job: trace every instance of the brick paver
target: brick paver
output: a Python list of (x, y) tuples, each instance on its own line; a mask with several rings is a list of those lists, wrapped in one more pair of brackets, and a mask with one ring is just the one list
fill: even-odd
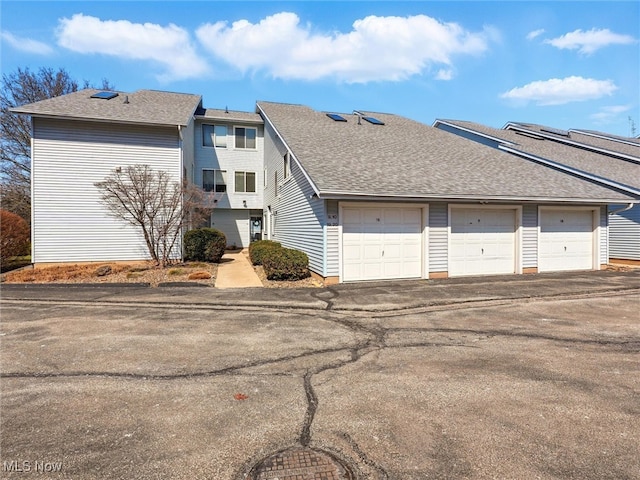
[(346, 467), (324, 453), (301, 447), (280, 452), (264, 460), (254, 470), (253, 480), (351, 480), (355, 479)]

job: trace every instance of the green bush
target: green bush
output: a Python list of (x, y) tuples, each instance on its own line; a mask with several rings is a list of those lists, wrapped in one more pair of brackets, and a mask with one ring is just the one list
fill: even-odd
[(211, 228), (200, 228), (185, 232), (184, 239), (185, 259), (192, 261), (200, 261), (218, 263), (223, 255), (226, 247), (226, 237), (221, 231)]
[(251, 243), (249, 247), (249, 256), (251, 261), (253, 265), (262, 265), (264, 256), (271, 250), (281, 248), (281, 244), (278, 242), (267, 240), (259, 240)]
[(262, 260), (265, 273), (268, 280), (299, 280), (308, 277), (310, 274), (308, 268), (308, 256), (303, 252), (297, 250), (285, 248), (273, 248), (267, 251)]

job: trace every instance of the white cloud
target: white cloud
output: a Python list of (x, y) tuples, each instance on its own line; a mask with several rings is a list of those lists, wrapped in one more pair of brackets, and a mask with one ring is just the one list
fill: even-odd
[(551, 79), (544, 81), (535, 81), (524, 86), (515, 88), (500, 95), (501, 98), (512, 100), (521, 103), (527, 103), (532, 100), (538, 105), (559, 105), (573, 102), (597, 99), (607, 95), (611, 95), (618, 87), (610, 80), (597, 80), (574, 76), (562, 79)]
[(545, 33), (545, 30), (543, 29), (537, 29), (539, 30), (535, 30), (528, 33), (526, 37), (527, 40), (532, 40)]
[(3, 40), (13, 47), (15, 49), (27, 53), (41, 55), (49, 55), (54, 52), (53, 48), (48, 44), (32, 39), (22, 37), (18, 37), (6, 31), (0, 34)]
[(206, 64), (197, 54), (187, 31), (173, 24), (164, 27), (156, 24), (146, 23), (133, 23), (126, 20), (112, 21), (103, 21), (95, 17), (76, 14), (70, 19), (64, 18), (59, 21), (58, 36), (58, 45), (79, 53), (108, 55), (133, 60), (151, 61), (161, 65), (163, 72), (157, 77), (164, 81), (198, 77), (207, 72), (208, 68)]
[(622, 114), (631, 110), (633, 106), (627, 105), (616, 105), (614, 106), (606, 106), (601, 108), (600, 111), (589, 116), (589, 118), (595, 122), (595, 123), (604, 124), (610, 123), (616, 119)]
[(295, 13), (282, 12), (265, 18), (255, 24), (245, 20), (236, 21), (229, 25), (225, 22), (203, 25), (197, 30), (196, 35), (204, 47), (215, 56), (243, 71), (264, 71), (276, 78), (314, 80), (324, 78), (332, 78), (351, 83), (363, 83), (371, 81), (395, 81), (428, 71), (435, 66), (446, 66), (441, 72), (449, 71), (452, 64), (452, 58), (457, 55), (478, 55), (487, 51), (489, 42), (496, 34), (489, 28), (477, 33), (467, 31), (456, 23), (444, 23), (423, 15), (404, 17), (386, 17), (370, 16), (355, 21), (350, 32), (316, 33), (310, 25), (301, 26), (299, 17)]
[(636, 39), (629, 35), (616, 34), (607, 29), (594, 29), (587, 31), (583, 31), (579, 29), (556, 38), (544, 42), (560, 49), (568, 49), (573, 50), (577, 49), (579, 53), (588, 55), (603, 47), (616, 44), (622, 45), (636, 43)]
[(452, 79), (453, 77), (453, 73), (451, 70), (445, 69), (440, 69), (437, 73), (435, 77), (438, 80), (443, 80), (447, 81)]

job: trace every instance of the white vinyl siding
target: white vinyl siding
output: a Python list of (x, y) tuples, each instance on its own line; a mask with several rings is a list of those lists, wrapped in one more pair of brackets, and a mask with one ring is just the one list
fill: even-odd
[(271, 212), (270, 227), (272, 231), (271, 240), (279, 241), (284, 247), (296, 249), (304, 252), (308, 255), (310, 269), (320, 275), (325, 275), (324, 268), (325, 239), (324, 230), (326, 222), (325, 202), (313, 196), (315, 192), (307, 180), (304, 174), (292, 157), (290, 164), (290, 177), (283, 181), (283, 158), (286, 152), (285, 146), (270, 126), (265, 125), (265, 165), (268, 177), (280, 179), (276, 181), (270, 181), (264, 193), (264, 209)]
[(327, 200), (326, 204), (327, 220), (327, 224), (325, 227), (326, 236), (325, 263), (325, 268), (324, 277), (335, 277), (339, 276), (340, 270), (340, 228), (338, 224), (339, 220), (338, 202), (335, 200)]
[(609, 229), (609, 220), (608, 211), (606, 206), (600, 207), (599, 218), (600, 233), (599, 242), (600, 253), (599, 258), (599, 264), (595, 267), (599, 269), (601, 265), (605, 265), (609, 263), (609, 250), (610, 246), (609, 241), (610, 236)]
[(537, 265), (537, 252), (538, 244), (537, 240), (538, 232), (537, 224), (538, 220), (538, 213), (536, 205), (524, 205), (522, 208), (522, 223), (523, 221), (522, 229), (523, 235), (522, 248), (523, 268), (535, 268)]
[[(257, 130), (256, 149), (237, 149), (233, 148), (234, 137), (232, 135), (234, 128), (234, 123), (225, 124), (217, 119), (205, 120), (198, 119), (194, 130), (195, 136), (193, 143), (195, 147), (195, 173), (194, 184), (203, 186), (203, 170), (222, 170), (227, 172), (227, 191), (223, 194), (216, 195), (216, 207), (222, 209), (257, 209), (262, 210), (263, 204), (263, 188), (256, 188), (254, 193), (240, 192), (236, 194), (234, 186), (236, 172), (255, 172), (256, 187), (264, 183), (263, 174), (264, 170), (262, 125), (246, 127)], [(203, 146), (202, 123), (221, 126), (226, 125), (229, 131), (227, 148), (212, 148)]]
[[(181, 156), (177, 127), (150, 127), (42, 119), (36, 118), (33, 123), (33, 211), (34, 263), (89, 261), (136, 260), (149, 258), (144, 240), (138, 230), (108, 215), (106, 209), (99, 199), (99, 193), (94, 184), (103, 180), (117, 168), (140, 164), (150, 165), (154, 170), (166, 170), (178, 182), (182, 176)], [(180, 255), (180, 245), (175, 251)]]
[[(631, 209), (609, 216), (609, 257), (613, 259), (619, 259), (640, 260), (640, 205), (636, 205)], [(622, 205), (612, 205), (609, 210), (614, 211), (625, 207)]]
[(429, 272), (446, 272), (448, 269), (448, 206), (444, 203), (435, 203), (429, 205), (429, 235), (428, 250)]
[(250, 243), (250, 211), (247, 209), (243, 210), (237, 209), (223, 209), (215, 208), (211, 217), (211, 227), (221, 231), (226, 235), (227, 246), (248, 247)]

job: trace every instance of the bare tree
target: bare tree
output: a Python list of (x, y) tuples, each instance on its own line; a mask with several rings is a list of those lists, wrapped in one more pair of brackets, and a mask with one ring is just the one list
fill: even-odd
[(154, 171), (149, 165), (135, 165), (123, 168), (118, 168), (103, 181), (95, 184), (101, 195), (101, 200), (108, 210), (110, 215), (140, 229), (142, 233), (151, 258), (159, 265), (166, 266), (176, 255), (175, 249), (182, 232), (189, 224), (201, 222), (201, 216), (210, 216), (214, 205), (213, 197), (194, 185), (175, 181), (166, 171), (158, 170)]
[[(2, 201), (2, 207), (19, 215), (30, 223), (30, 196), (31, 150), (31, 122), (28, 116), (14, 114), (9, 111), (11, 108), (78, 91), (78, 83), (63, 69), (41, 68), (36, 72), (19, 68), (16, 72), (2, 75), (0, 98), (0, 142), (1, 146), (0, 163), (2, 168), (0, 177)], [(106, 79), (102, 79), (102, 88), (109, 89), (113, 88)], [(89, 82), (84, 80), (84, 88), (89, 88)]]

